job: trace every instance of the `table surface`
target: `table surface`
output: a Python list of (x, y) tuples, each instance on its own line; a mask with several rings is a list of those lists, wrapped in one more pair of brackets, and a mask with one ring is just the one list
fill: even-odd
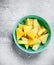
[[(0, 0), (0, 65), (54, 65), (54, 0)], [(47, 20), (51, 28), (52, 34), (50, 43), (44, 51), (38, 54), (32, 55), (24, 53), (15, 46), (12, 35), (13, 31), (12, 33), (13, 29), (13, 27), (18, 19), (20, 19), (22, 16), (29, 15), (29, 14), (38, 15), (42, 17), (46, 20)]]

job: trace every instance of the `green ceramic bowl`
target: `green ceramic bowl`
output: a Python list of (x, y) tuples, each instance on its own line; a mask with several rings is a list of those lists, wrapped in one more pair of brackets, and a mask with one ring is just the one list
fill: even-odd
[[(38, 53), (43, 51), (47, 46), (48, 45), (51, 38), (51, 32), (50, 27), (47, 22), (47, 21), (42, 18), (42, 17), (34, 15), (28, 15), (21, 18), (21, 19), (17, 21), (14, 27), (13, 32), (13, 36), (16, 46), (22, 50), (23, 51), (27, 53), (32, 54)], [(29, 49), (25, 49), (25, 47), (21, 45), (18, 44), (16, 40), (16, 33), (15, 32), (17, 27), (19, 23), (24, 24), (24, 20), (27, 18), (37, 19), (39, 23), (47, 29), (49, 34), (48, 38), (45, 44), (46, 45), (40, 45), (39, 49), (35, 51), (33, 51), (30, 47)]]

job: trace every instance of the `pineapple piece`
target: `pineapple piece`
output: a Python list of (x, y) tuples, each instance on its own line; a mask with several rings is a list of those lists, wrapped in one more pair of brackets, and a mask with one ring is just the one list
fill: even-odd
[(30, 26), (24, 25), (24, 32), (26, 37), (27, 32), (31, 30), (32, 28), (32, 26)]
[(27, 35), (29, 36), (27, 37), (34, 39), (35, 35), (32, 31), (28, 31)]
[(22, 36), (22, 40), (18, 40), (18, 43), (21, 44), (28, 44), (28, 39), (23, 37)]
[(27, 18), (26, 23), (26, 25), (32, 26), (33, 24), (33, 19), (31, 19)]
[(32, 48), (34, 51), (37, 50), (40, 46), (40, 44), (36, 44), (35, 45), (34, 44)]
[(24, 29), (24, 25), (23, 24), (19, 24), (19, 27), (22, 31)]
[(29, 47), (29, 45), (27, 44), (25, 44), (25, 48), (28, 49)]
[(43, 27), (39, 30), (38, 35), (40, 35), (47, 32), (47, 30)]
[(29, 46), (31, 47), (36, 44), (40, 44), (41, 43), (40, 39), (34, 38), (36, 39), (29, 39), (28, 42)]
[(33, 44), (33, 40), (32, 39), (28, 39), (28, 44), (31, 48)]
[(46, 35), (42, 35), (40, 38), (40, 39), (43, 45), (44, 44), (45, 44), (47, 40), (49, 34), (44, 34)]
[(39, 30), (41, 27), (38, 21), (36, 20), (38, 19), (34, 19), (34, 28), (37, 27), (38, 27)]
[(37, 27), (33, 29), (28, 31), (27, 36), (28, 34), (29, 38), (35, 39), (33, 38), (37, 35), (38, 31), (38, 28)]
[(32, 49), (35, 50), (36, 50), (40, 47), (41, 41), (40, 39), (35, 38), (34, 41), (35, 44), (33, 44)]
[(38, 32), (38, 27), (35, 28), (31, 30), (33, 31), (36, 36)]
[(38, 39), (41, 37), (37, 34), (36, 37)]
[(17, 39), (20, 39), (24, 34), (24, 32), (19, 28), (17, 28), (16, 31), (16, 35)]
[(40, 44), (41, 42), (40, 38), (37, 39), (36, 37), (34, 40), (35, 45), (36, 44)]

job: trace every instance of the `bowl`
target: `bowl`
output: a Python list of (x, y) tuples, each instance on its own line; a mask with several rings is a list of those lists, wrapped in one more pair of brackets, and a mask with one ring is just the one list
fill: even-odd
[[(51, 30), (49, 25), (47, 21), (42, 18), (42, 17), (34, 15), (28, 15), (26, 16), (25, 16), (18, 20), (15, 25), (13, 29), (13, 35), (14, 41), (17, 47), (23, 51), (30, 54), (33, 54), (41, 52), (47, 47), (50, 41), (51, 37)], [(48, 38), (45, 44), (44, 45), (40, 45), (39, 49), (35, 51), (33, 51), (30, 47), (29, 49), (25, 49), (25, 47), (21, 45), (18, 44), (16, 40), (16, 33), (15, 32), (17, 27), (19, 23), (24, 24), (24, 21), (26, 18), (37, 19), (39, 23), (47, 29), (49, 34)]]

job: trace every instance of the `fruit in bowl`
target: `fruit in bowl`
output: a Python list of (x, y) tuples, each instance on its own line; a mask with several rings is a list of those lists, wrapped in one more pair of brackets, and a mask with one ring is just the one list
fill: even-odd
[(50, 27), (49, 26), (45, 20), (38, 16), (33, 15), (29, 15), (24, 17), (16, 24), (16, 25), (14, 29), (13, 34), (14, 40), (17, 46), (22, 50), (28, 53), (33, 53), (31, 54), (40, 52), (48, 45), (51, 35)]

